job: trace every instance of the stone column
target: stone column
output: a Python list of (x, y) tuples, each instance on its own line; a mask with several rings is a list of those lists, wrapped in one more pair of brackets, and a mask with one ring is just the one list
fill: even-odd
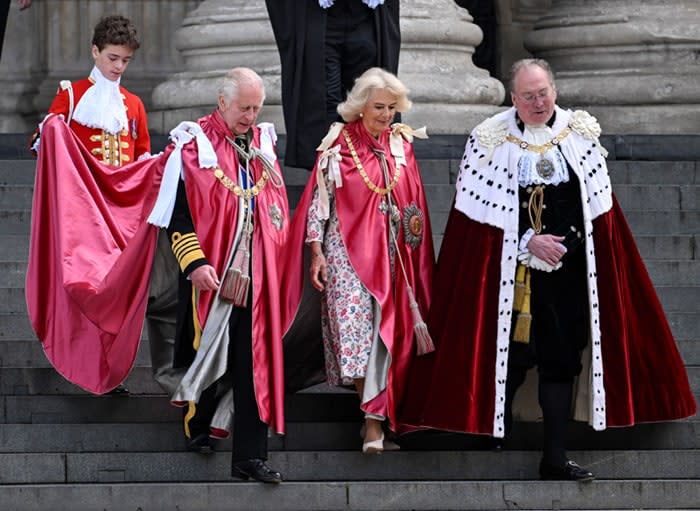
[[(482, 39), (481, 31), (472, 21), (466, 10), (458, 8), (452, 0), (402, 0), (401, 5), (402, 44), (398, 74), (411, 90), (414, 108), (403, 117), (405, 121), (414, 125), (428, 125), (431, 133), (464, 133), (485, 117), (493, 113), (504, 97), (503, 86), (485, 71), (474, 66), (471, 59), (475, 47)], [(267, 99), (260, 119), (274, 122), (280, 132), (284, 132), (281, 105), (279, 57), (264, 3), (241, 0), (206, 0), (186, 18), (177, 34), (176, 45), (182, 53), (185, 64), (184, 71), (177, 73), (156, 88), (153, 99), (162, 121), (162, 131), (168, 131), (181, 120), (194, 119), (212, 109), (215, 103), (217, 81), (229, 68), (242, 65), (252, 67), (261, 74), (266, 85)]]
[(414, 107), (403, 116), (405, 122), (417, 127), (427, 125), (430, 134), (465, 134), (485, 118), (496, 113), (504, 98), (504, 88), (500, 82), (490, 77), (487, 71), (473, 66), (472, 57), (475, 47), (482, 41), (482, 32), (465, 9), (458, 7), (453, 0), (403, 0), (401, 4), (401, 29), (402, 41), (399, 62), (399, 77), (409, 88)]
[(700, 68), (697, 63), (700, 52), (700, 3), (696, 0), (632, 0), (623, 2), (616, 0), (553, 0), (549, 13), (538, 20), (533, 31), (526, 37), (526, 47), (539, 57), (547, 59), (555, 70), (560, 105), (585, 108), (598, 118), (605, 131), (610, 133), (661, 134), (697, 133), (700, 126)]
[(153, 94), (154, 109), (151, 114), (153, 128), (166, 133), (182, 120), (195, 120), (215, 108), (219, 80), (229, 69), (239, 66), (250, 67), (260, 74), (264, 81), (266, 90), (266, 101), (259, 120), (274, 122), (278, 130), (282, 132), (283, 122), (281, 106), (280, 71), (280, 61), (265, 4), (262, 0), (253, 2), (245, 0), (206, 0), (184, 19), (174, 39), (175, 46), (181, 53), (184, 63), (183, 70), (170, 76), (167, 80), (156, 87)]
[(553, 0), (494, 0), (496, 4), (496, 13), (498, 28), (497, 52), (498, 50), (497, 77), (505, 81), (509, 79), (510, 66), (517, 60), (532, 56), (525, 48), (523, 42), (525, 35), (531, 31), (536, 21), (547, 12)]
[(27, 10), (20, 12), (16, 4), (12, 1), (9, 14), (0, 64), (0, 88), (3, 92), (0, 96), (0, 133), (27, 133), (33, 131), (36, 126), (36, 118), (33, 105), (33, 99), (37, 92), (36, 84), (41, 81), (46, 65), (43, 50), (45, 42), (43, 32), (34, 30), (45, 15), (45, 5), (41, 2)]

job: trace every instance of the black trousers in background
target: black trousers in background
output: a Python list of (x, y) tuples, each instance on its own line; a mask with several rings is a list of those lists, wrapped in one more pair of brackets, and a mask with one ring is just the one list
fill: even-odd
[[(248, 300), (248, 305), (245, 309), (234, 307), (229, 322), (229, 345), (227, 375), (232, 380), (234, 405), (232, 440), (233, 444), (232, 455), (232, 463), (255, 458), (267, 460), (267, 425), (260, 418), (254, 389), (252, 359), (252, 292)], [(189, 422), (191, 437), (204, 433), (209, 433), (210, 423), (216, 409), (220, 395), (217, 391), (218, 381), (203, 392), (197, 405), (196, 413)]]
[(11, 0), (0, 0), (0, 59), (2, 54), (2, 50), (6, 26), (9, 14), (9, 11)]
[(325, 49), (326, 86), (326, 104), (327, 118), (329, 123), (339, 120), (336, 108), (338, 104), (345, 100), (346, 92), (352, 88), (355, 79), (368, 69), (378, 65), (378, 54), (376, 30), (376, 25), (372, 9), (361, 2), (355, 1), (337, 1), (328, 11), (326, 20)]

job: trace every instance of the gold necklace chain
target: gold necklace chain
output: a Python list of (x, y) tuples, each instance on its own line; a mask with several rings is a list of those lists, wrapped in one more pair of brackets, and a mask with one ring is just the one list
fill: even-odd
[(253, 187), (244, 189), (234, 182), (227, 176), (226, 176), (221, 168), (217, 166), (214, 170), (214, 174), (221, 184), (237, 196), (242, 197), (246, 200), (250, 200), (252, 197), (256, 196), (264, 189), (269, 178), (269, 175), (266, 170), (263, 170), (261, 177)]
[(571, 127), (567, 127), (563, 130), (548, 143), (541, 145), (531, 144), (511, 134), (507, 135), (506, 139), (510, 142), (517, 145), (522, 149), (531, 151), (540, 154), (544, 154), (559, 144), (569, 135), (572, 130)]
[(373, 192), (383, 196), (387, 195), (394, 189), (398, 182), (401, 174), (400, 167), (401, 166), (397, 165), (392, 180), (386, 188), (380, 187), (373, 183), (366, 173), (348, 133), (344, 128), (342, 132), (352, 156), (355, 164), (366, 186)]

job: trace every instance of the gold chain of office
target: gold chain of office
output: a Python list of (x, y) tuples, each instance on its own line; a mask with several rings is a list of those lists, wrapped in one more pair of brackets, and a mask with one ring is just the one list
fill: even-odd
[(562, 142), (572, 131), (571, 127), (568, 126), (550, 141), (542, 145), (531, 144), (511, 134), (507, 135), (506, 139), (510, 142), (517, 145), (522, 149), (534, 152), (540, 154), (544, 154)]
[(246, 200), (249, 200), (253, 197), (258, 195), (264, 189), (269, 178), (268, 172), (263, 169), (261, 177), (251, 188), (243, 188), (226, 176), (221, 168), (217, 166), (214, 170), (214, 175), (226, 188), (237, 196), (242, 197)]
[(365, 171), (349, 135), (347, 131), (343, 128), (342, 132), (356, 166), (366, 186), (373, 192), (383, 196), (389, 194), (395, 187), (398, 183), (401, 173), (399, 165), (396, 165), (395, 171), (392, 180), (386, 188), (378, 186), (373, 182), (371, 180)]

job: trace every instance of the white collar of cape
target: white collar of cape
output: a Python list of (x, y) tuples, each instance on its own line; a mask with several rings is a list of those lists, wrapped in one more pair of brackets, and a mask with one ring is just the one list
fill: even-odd
[[(493, 436), (502, 437), (504, 433), (504, 409), (514, 283), (519, 241), (518, 229), (519, 215), (518, 175), (517, 164), (524, 149), (506, 140), (508, 132), (517, 136), (520, 132), (516, 123), (515, 109), (511, 108), (486, 120), (474, 129), (467, 141), (456, 186), (455, 208), (477, 222), (491, 225), (504, 231), (501, 258), (495, 382), (495, 409), (493, 419)], [(600, 129), (596, 119), (585, 111), (574, 112), (556, 107), (556, 117), (552, 130), (555, 136), (568, 126), (572, 128), (571, 132), (560, 144), (562, 154), (579, 180), (584, 222), (590, 330), (590, 374), (581, 375), (584, 381), (591, 381), (587, 415), (576, 419), (587, 421), (596, 431), (606, 428), (605, 395), (600, 337), (597, 281), (592, 229), (592, 221), (612, 208), (612, 192), (605, 159), (606, 151), (599, 143)]]
[(120, 79), (113, 81), (106, 79), (95, 65), (89, 76), (94, 83), (85, 92), (76, 106), (73, 119), (82, 125), (91, 128), (101, 129), (111, 134), (115, 135), (124, 130), (128, 129), (128, 122), (126, 110), (120, 88)]
[[(153, 208), (148, 218), (147, 223), (162, 227), (169, 225), (174, 208), (179, 179), (184, 179), (184, 171), (182, 161), (182, 147), (195, 138), (198, 155), (198, 162), (200, 169), (212, 169), (218, 167), (218, 159), (212, 144), (198, 123), (185, 121), (181, 123), (170, 132), (169, 137), (175, 146), (166, 163), (156, 203)], [(268, 122), (257, 124), (260, 131), (260, 143), (259, 152), (273, 165), (277, 158), (275, 151), (275, 144), (277, 140), (277, 135), (273, 124)]]

